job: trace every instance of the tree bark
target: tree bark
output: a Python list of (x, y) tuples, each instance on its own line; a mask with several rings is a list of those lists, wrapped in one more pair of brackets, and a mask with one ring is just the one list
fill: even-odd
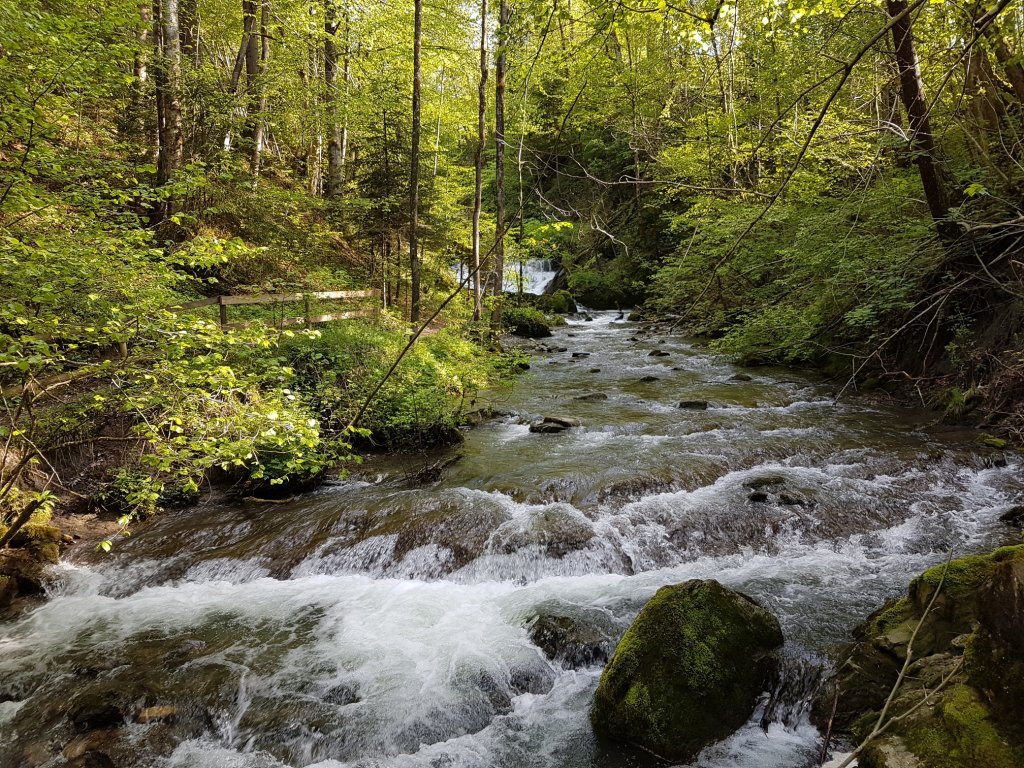
[(930, 123), (928, 106), (913, 34), (912, 21), (905, 0), (887, 0), (887, 8), (890, 18), (895, 20), (891, 27), (899, 76), (902, 100), (907, 116), (911, 147), (917, 164), (929, 210), (936, 223), (940, 235), (945, 238), (956, 237), (956, 227), (947, 221), (949, 206), (947, 195), (937, 163), (934, 137)]
[(154, 0), (153, 10), (154, 24), (154, 54), (159, 146), (158, 163), (158, 184), (167, 184), (174, 172), (183, 166), (184, 153), (180, 97), (181, 61), (178, 9), (178, 0)]
[(475, 155), (475, 184), (474, 205), (472, 217), (472, 256), (474, 309), (473, 320), (480, 320), (482, 316), (482, 287), (480, 271), (480, 222), (482, 206), (483, 162), (486, 142), (486, 109), (488, 68), (487, 49), (487, 0), (481, 0), (481, 20), (479, 49), (480, 57), (480, 75), (478, 87), (478, 120), (477, 143)]
[(409, 235), (410, 269), (411, 284), (410, 291), (410, 320), (414, 323), (418, 322), (420, 311), (420, 258), (418, 248), (419, 177), (421, 120), (421, 64), (422, 0), (415, 0), (414, 5), (413, 72), (411, 146), (409, 194), (410, 222)]
[(494, 294), (496, 298), (492, 315), (492, 325), (497, 329), (501, 324), (501, 297), (503, 293), (505, 257), (504, 242), (506, 211), (505, 178), (505, 110), (507, 29), (509, 18), (508, 0), (499, 0), (498, 39), (498, 54), (496, 58), (495, 79), (496, 201), (495, 243), (494, 252), (494, 267), (495, 277)]
[(250, 37), (251, 43), (257, 43), (258, 53), (255, 76), (249, 80), (250, 116), (252, 124), (252, 142), (251, 171), (254, 176), (258, 176), (262, 168), (262, 153), (266, 140), (266, 121), (267, 101), (265, 75), (270, 53), (269, 23), (270, 11), (270, 0), (262, 0), (260, 15), (260, 33), (258, 38)]
[[(326, 191), (329, 198), (337, 198), (342, 195), (344, 183), (345, 138), (338, 122), (339, 87), (338, 82), (339, 77), (337, 36), (340, 26), (336, 4), (331, 0), (326, 2), (325, 25), (325, 95), (327, 118), (329, 127), (328, 166)], [(348, 77), (348, 54), (346, 41), (346, 50), (344, 56), (344, 78)]]

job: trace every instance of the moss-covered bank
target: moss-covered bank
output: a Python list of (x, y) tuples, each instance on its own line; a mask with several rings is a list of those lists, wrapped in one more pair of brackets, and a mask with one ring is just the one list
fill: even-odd
[(858, 641), (847, 649), (843, 662), (815, 705), (816, 717), (823, 728), (831, 718), (833, 728), (863, 741), (869, 736), (909, 654), (911, 663), (887, 713), (892, 722), (880, 736), (865, 745), (860, 763), (863, 768), (895, 768), (900, 765), (921, 768), (961, 768), (965, 766), (1008, 768), (1024, 765), (1024, 546), (1011, 546), (983, 555), (966, 557), (929, 569), (911, 583), (907, 595), (876, 612), (854, 631)]

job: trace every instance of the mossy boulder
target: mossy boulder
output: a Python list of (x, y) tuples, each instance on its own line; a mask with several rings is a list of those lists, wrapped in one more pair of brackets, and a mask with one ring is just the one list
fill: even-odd
[(751, 599), (712, 580), (696, 580), (661, 588), (645, 606), (620, 641), (600, 680), (591, 712), (591, 721), (598, 736), (635, 745), (671, 760), (688, 760), (709, 744), (729, 736), (750, 717), (762, 692), (771, 686), (777, 667), (776, 650), (782, 645), (783, 636), (777, 619)]
[[(987, 554), (961, 558), (925, 571), (910, 584), (907, 596), (884, 606), (853, 631), (857, 642), (849, 646), (833, 677), (817, 697), (812, 716), (821, 727), (831, 722), (834, 731), (863, 740), (871, 731), (909, 653), (912, 661), (888, 711), (894, 721), (883, 737), (865, 746), (860, 764), (864, 768), (899, 768), (907, 764), (920, 768), (955, 768), (972, 765), (1001, 768), (1024, 765), (1024, 546), (1003, 547)], [(927, 696), (928, 706), (917, 706)]]

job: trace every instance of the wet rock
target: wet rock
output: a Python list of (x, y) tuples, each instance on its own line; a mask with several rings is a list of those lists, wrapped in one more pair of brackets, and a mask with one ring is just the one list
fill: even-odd
[(593, 374), (594, 373), (599, 373), (601, 372), (601, 368), (590, 368), (588, 372)]
[(581, 426), (582, 422), (578, 419), (572, 417), (560, 416), (546, 416), (542, 420), (531, 423), (529, 429), (531, 433), (548, 434), (559, 433), (571, 428)]
[(350, 685), (340, 684), (333, 687), (323, 695), (323, 700), (332, 704), (343, 706), (359, 702), (361, 700), (357, 687)]
[(528, 623), (530, 639), (550, 659), (572, 669), (605, 663), (610, 657), (621, 630), (603, 613), (573, 605), (557, 603), (539, 606), (537, 614)]
[(769, 688), (777, 666), (775, 653), (784, 640), (777, 619), (749, 598), (714, 581), (697, 580), (659, 589), (624, 635), (602, 675), (591, 712), (591, 722), (599, 736), (640, 746), (670, 760), (688, 760), (709, 744), (728, 736), (749, 718), (762, 692)]
[(747, 489), (756, 490), (776, 486), (781, 486), (786, 482), (786, 478), (780, 475), (762, 475), (747, 480), (743, 482), (742, 487)]
[(678, 408), (686, 410), (707, 410), (709, 406), (709, 402), (702, 400), (685, 400), (678, 403)]
[(581, 359), (589, 357), (591, 353), (583, 352), (571, 352), (571, 358), (576, 359)]
[(1018, 527), (1024, 527), (1024, 505), (1016, 505), (999, 516), (999, 521)]
[(748, 382), (752, 381), (752, 376), (748, 374), (742, 373), (738, 373), (729, 377), (729, 381), (740, 382)]
[(652, 383), (658, 381), (659, 377), (651, 375), (647, 375), (639, 379), (640, 383)]
[(769, 500), (769, 496), (767, 493), (760, 491), (756, 491), (749, 494), (747, 498), (749, 502), (756, 503), (765, 503)]
[(174, 719), (177, 715), (177, 708), (172, 705), (156, 705), (142, 708), (136, 716), (136, 722), (144, 724), (161, 721), (169, 721)]
[[(891, 712), (909, 714), (896, 720), (884, 738), (867, 750), (861, 764), (873, 768), (895, 768), (906, 765), (933, 768), (955, 765), (984, 765), (993, 768), (1008, 768), (1024, 764), (1024, 734), (1019, 727), (1024, 717), (1024, 546), (1000, 548), (989, 554), (962, 558), (930, 569), (910, 583), (907, 596), (878, 610), (853, 632), (858, 641), (847, 648), (842, 661), (813, 705), (812, 718), (821, 725), (831, 719), (835, 730), (862, 739), (890, 694), (909, 652), (913, 662), (892, 701)], [(927, 695), (927, 707), (915, 707)]]
[(649, 353), (648, 357), (666, 357), (670, 355), (670, 353), (666, 351), (662, 350), (654, 350)]
[(812, 506), (812, 502), (808, 499), (801, 495), (793, 492), (783, 492), (778, 494), (777, 498), (779, 503), (785, 506), (791, 506), (808, 507)]
[(114, 761), (107, 755), (100, 752), (92, 751), (84, 754), (71, 760), (67, 763), (67, 768), (116, 768)]
[(511, 521), (495, 530), (488, 543), (490, 550), (509, 555), (524, 548), (541, 547), (549, 557), (560, 558), (587, 545), (595, 535), (592, 525), (582, 514), (570, 507), (554, 506), (532, 513), (523, 520)]
[(594, 393), (590, 393), (574, 397), (573, 400), (579, 401), (590, 402), (607, 400), (608, 396), (606, 393), (596, 392)]

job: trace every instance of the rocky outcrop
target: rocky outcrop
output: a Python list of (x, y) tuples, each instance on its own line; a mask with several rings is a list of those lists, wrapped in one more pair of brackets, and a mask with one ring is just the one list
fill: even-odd
[(930, 569), (912, 582), (907, 595), (876, 612), (854, 631), (857, 642), (847, 648), (835, 673), (815, 701), (814, 716), (821, 728), (832, 722), (832, 729), (862, 741), (871, 733), (909, 655), (911, 660), (885, 717), (892, 722), (881, 736), (864, 746), (859, 765), (863, 768), (956, 768), (963, 765), (1008, 768), (1024, 765), (1024, 546), (1001, 548), (990, 554), (963, 558)]
[(617, 646), (601, 678), (590, 717), (598, 736), (636, 745), (671, 760), (686, 760), (697, 754), (702, 748), (729, 735), (750, 717), (762, 692), (770, 688), (778, 665), (775, 652), (784, 642), (778, 620), (750, 598), (713, 581), (697, 580), (661, 588), (642, 609)]

